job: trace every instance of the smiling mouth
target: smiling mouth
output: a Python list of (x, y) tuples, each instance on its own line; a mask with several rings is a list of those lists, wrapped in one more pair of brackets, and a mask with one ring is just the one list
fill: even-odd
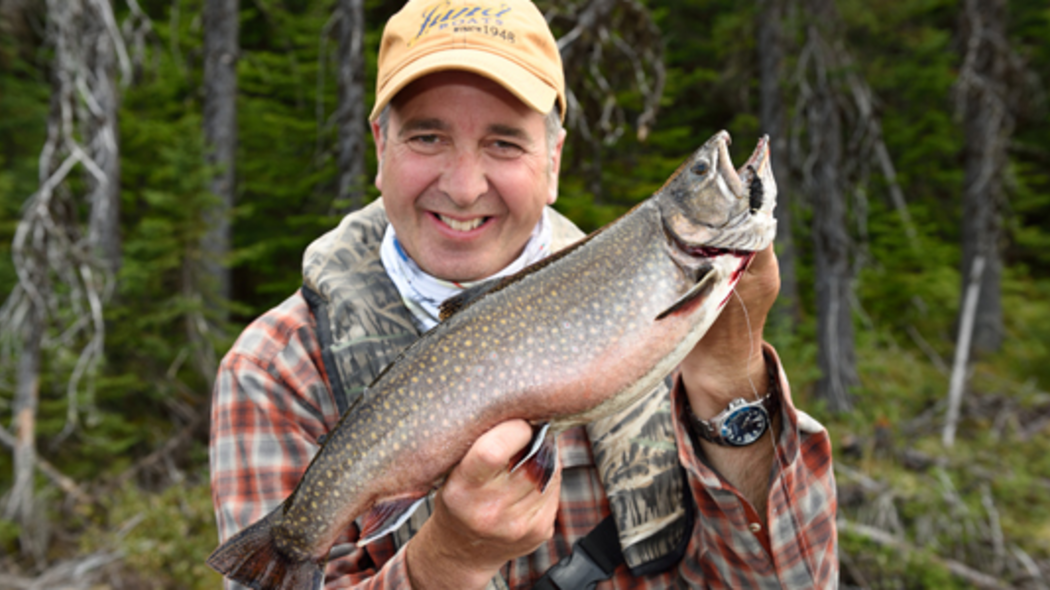
[(484, 224), (490, 217), (478, 217), (467, 220), (459, 220), (439, 214), (436, 214), (437, 218), (451, 229), (462, 232), (467, 232), (477, 228)]

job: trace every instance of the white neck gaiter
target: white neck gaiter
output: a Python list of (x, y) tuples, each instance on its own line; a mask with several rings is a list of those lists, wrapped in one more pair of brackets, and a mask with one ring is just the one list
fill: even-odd
[(404, 303), (413, 315), (419, 328), (424, 332), (439, 324), (441, 302), (485, 280), (507, 276), (517, 272), (527, 266), (548, 256), (551, 250), (552, 232), (548, 211), (545, 207), (543, 213), (521, 255), (506, 267), (489, 278), (478, 281), (457, 283), (437, 278), (426, 273), (406, 253), (398, 240), (392, 225), (387, 225), (380, 251), (381, 261), (400, 294)]

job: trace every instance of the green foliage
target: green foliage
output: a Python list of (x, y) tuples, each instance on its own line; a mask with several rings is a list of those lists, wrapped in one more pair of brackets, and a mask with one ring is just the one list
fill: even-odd
[(222, 577), (204, 563), (218, 542), (207, 477), (196, 482), (172, 487), (160, 493), (148, 493), (133, 486), (127, 487), (107, 498), (97, 513), (86, 517), (88, 524), (80, 540), (82, 551), (88, 552), (106, 548), (118, 551), (122, 557), (121, 569), (140, 581), (136, 586), (156, 590), (202, 590), (220, 587)]
[[(812, 258), (806, 203), (794, 204), (803, 322), (795, 329), (772, 327), (765, 334), (782, 356), (796, 402), (829, 426), (838, 465), (863, 474), (890, 489), (889, 497), (848, 501), (858, 483), (843, 474), (843, 517), (870, 523), (876, 509), (897, 515), (902, 537), (921, 551), (904, 555), (851, 534), (842, 535), (842, 549), (874, 587), (962, 588), (937, 559), (949, 555), (975, 564), (988, 559), (986, 496), (994, 501), (1006, 540), (1044, 561), (1050, 556), (1050, 443), (1025, 412), (1038, 416), (1049, 411), (1050, 357), (1050, 130), (1045, 85), (1050, 75), (1050, 11), (1043, 0), (1011, 0), (1011, 38), (1033, 75), (1010, 149), (1003, 291), (1007, 336), (1002, 352), (977, 362), (955, 448), (946, 451), (939, 442), (949, 379), (930, 358), (951, 362), (960, 297), (959, 241), (962, 136), (951, 96), (959, 65), (957, 2), (950, 0), (839, 1), (856, 70), (874, 89), (883, 133), (918, 236), (911, 242), (876, 165), (863, 189), (868, 207), (855, 210), (851, 232), (857, 240), (857, 356), (861, 385), (855, 389), (856, 411), (833, 416), (809, 398), (818, 377)], [(235, 270), (233, 301), (219, 303), (195, 270), (201, 260), (202, 212), (216, 201), (209, 193), (201, 115), (202, 45), (201, 0), (139, 0), (154, 24), (141, 74), (124, 92), (120, 121), (123, 263), (107, 313), (106, 355), (92, 389), (80, 388), (74, 433), (61, 440), (69, 408), (65, 385), (76, 351), (51, 351), (45, 360), (38, 425), (40, 453), (64, 473), (81, 482), (105, 482), (170, 440), (192, 414), (207, 411), (210, 375), (207, 358), (223, 354), (244, 323), (289, 295), (300, 285), (300, 257), (310, 242), (336, 223), (335, 34), (323, 35), (335, 4), (327, 0), (258, 0), (242, 4), (238, 107), (237, 202), (232, 215), (235, 248), (227, 262)], [(685, 157), (716, 131), (727, 128), (736, 139), (734, 159), (741, 162), (759, 133), (755, 3), (716, 1), (648, 3), (664, 37), (667, 79), (658, 122), (643, 142), (631, 131), (598, 153), (571, 136), (563, 160), (558, 208), (588, 231), (604, 225), (659, 188)], [(82, 514), (81, 546), (120, 548), (127, 568), (159, 588), (216, 587), (219, 579), (202, 565), (216, 538), (204, 477), (198, 482), (128, 488)], [(9, 250), (22, 204), (37, 188), (37, 166), (49, 105), (47, 52), (0, 29), (0, 296), (16, 284)], [(401, 3), (367, 2), (366, 81), (372, 85), (381, 24)], [(201, 436), (177, 459), (196, 474), (206, 465)], [(0, 554), (16, 550), (18, 526), (0, 520)], [(627, 88), (616, 93), (630, 121), (642, 108), (637, 91)], [(0, 370), (0, 410), (9, 422), (11, 370)], [(905, 466), (903, 451), (923, 452), (933, 466)], [(800, 47), (796, 43), (784, 55), (786, 73), (793, 77)], [(10, 456), (0, 456), (0, 490), (11, 482)], [(198, 339), (190, 334), (202, 316), (218, 330)], [(592, 191), (591, 162), (600, 162), (601, 200)], [(228, 326), (220, 322), (216, 305), (232, 312)], [(799, 22), (789, 21), (788, 39), (796, 41)], [(56, 500), (51, 517), (58, 522), (66, 515)]]
[(965, 589), (970, 587), (956, 578), (927, 551), (907, 552), (881, 546), (861, 536), (846, 531), (839, 536), (840, 554), (844, 554), (849, 567), (866, 572), (864, 581), (871, 590), (878, 590), (896, 588), (905, 588), (917, 590), (942, 590)]

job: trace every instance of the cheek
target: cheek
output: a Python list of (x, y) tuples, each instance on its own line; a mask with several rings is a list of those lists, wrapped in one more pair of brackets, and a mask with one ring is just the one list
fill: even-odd
[(514, 167), (509, 167), (500, 171), (498, 175), (490, 175), (490, 180), (503, 199), (506, 205), (512, 214), (520, 218), (537, 219), (544, 206), (550, 203), (551, 186), (549, 170), (541, 161), (533, 164)]
[(426, 188), (432, 181), (434, 177), (425, 162), (407, 162), (400, 159), (387, 159), (380, 170), (377, 181), (377, 186), (383, 193), (384, 198), (388, 204), (400, 209), (411, 208), (415, 200)]

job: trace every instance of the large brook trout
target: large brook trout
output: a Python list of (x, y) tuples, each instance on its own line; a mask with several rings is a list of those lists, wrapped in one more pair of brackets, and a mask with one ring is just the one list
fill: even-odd
[(331, 546), (356, 518), (362, 517), (360, 545), (397, 528), (424, 497), (438, 485), (481, 435), (502, 421), (517, 419), (552, 426), (531, 461), (546, 461), (540, 473), (552, 472), (553, 433), (618, 412), (652, 389), (686, 356), (714, 321), (750, 259), (774, 239), (776, 189), (771, 170), (767, 138), (762, 139), (745, 165), (735, 171), (728, 153), (729, 134), (723, 131), (711, 138), (680, 167), (659, 191), (616, 221), (561, 252), (508, 278), (483, 284), (445, 304), (449, 317), (414, 343), (370, 385), (358, 403), (348, 409), (312, 461), (293, 493), (273, 512), (222, 544), (208, 559), (209, 565), (230, 578), (257, 589), (314, 589), (320, 586)]

